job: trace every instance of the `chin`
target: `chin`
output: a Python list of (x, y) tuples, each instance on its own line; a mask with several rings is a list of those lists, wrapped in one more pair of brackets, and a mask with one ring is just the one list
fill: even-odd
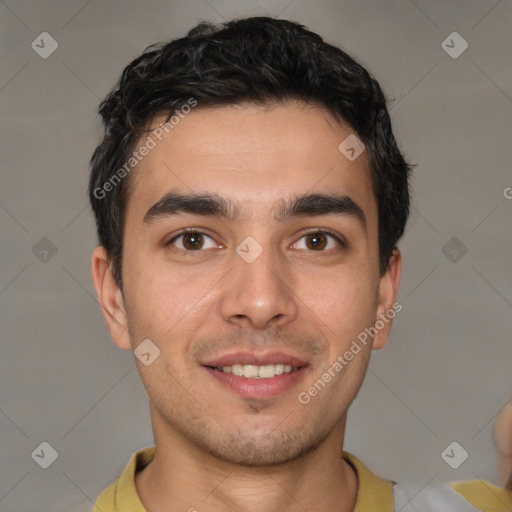
[(258, 435), (248, 432), (242, 433), (227, 439), (223, 442), (213, 443), (211, 438), (207, 444), (203, 444), (203, 448), (216, 458), (232, 464), (249, 467), (264, 467), (281, 465), (299, 459), (315, 449), (322, 441), (322, 439), (315, 439), (312, 434), (301, 429), (291, 432), (275, 431)]

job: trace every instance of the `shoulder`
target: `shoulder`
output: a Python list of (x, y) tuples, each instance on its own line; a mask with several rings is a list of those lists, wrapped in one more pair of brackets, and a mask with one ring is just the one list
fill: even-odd
[(490, 483), (484, 480), (471, 480), (452, 484), (451, 488), (460, 495), (464, 497), (467, 501), (475, 506), (479, 510), (494, 512), (509, 512), (512, 508), (512, 492), (506, 489), (497, 487)]
[(408, 512), (479, 512), (481, 511), (474, 507), (458, 493), (448, 486), (442, 486), (426, 489), (417, 493), (409, 492), (399, 485), (395, 485), (394, 491), (395, 507), (395, 511)]
[(373, 472), (355, 456), (349, 452), (343, 451), (343, 458), (352, 466), (356, 473), (358, 481), (358, 487), (356, 503), (354, 512), (365, 512), (378, 510), (381, 512), (393, 512), (393, 487), (395, 482), (381, 478)]
[(395, 509), (404, 512), (437, 512), (441, 511), (460, 512), (509, 512), (512, 508), (512, 493), (494, 486), (488, 482), (481, 480), (474, 480), (455, 483), (450, 485), (428, 488), (419, 492), (410, 492), (396, 484), (394, 489)]
[(117, 482), (112, 484), (104, 490), (98, 497), (94, 506), (93, 512), (115, 512), (115, 498), (116, 492)]
[(105, 489), (98, 497), (94, 507), (93, 512), (118, 512), (128, 510), (131, 512), (144, 512), (145, 510), (138, 496), (134, 479), (135, 473), (141, 469), (151, 461), (155, 453), (155, 447), (153, 446), (138, 451), (133, 454), (118, 480)]

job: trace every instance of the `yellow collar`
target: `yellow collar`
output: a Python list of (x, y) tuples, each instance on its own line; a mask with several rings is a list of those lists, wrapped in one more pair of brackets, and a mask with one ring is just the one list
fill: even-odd
[(116, 496), (116, 511), (146, 512), (146, 510), (141, 502), (136, 490), (134, 476), (136, 472), (144, 467), (153, 459), (156, 447), (152, 446), (139, 451), (133, 454), (129, 462), (118, 481)]
[(394, 512), (394, 499), (393, 492), (394, 482), (380, 478), (373, 473), (356, 457), (348, 452), (344, 451), (343, 456), (346, 461), (354, 467), (358, 477), (358, 488), (357, 499), (354, 512)]

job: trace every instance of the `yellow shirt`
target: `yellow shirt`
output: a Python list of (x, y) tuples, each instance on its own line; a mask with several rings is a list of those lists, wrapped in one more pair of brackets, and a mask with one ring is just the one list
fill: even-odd
[[(147, 512), (140, 500), (136, 490), (134, 479), (135, 472), (141, 469), (151, 461), (155, 452), (155, 447), (150, 447), (134, 453), (118, 481), (111, 485), (101, 493), (97, 501), (93, 512)], [(354, 512), (394, 512), (393, 486), (394, 482), (382, 479), (371, 472), (359, 459), (347, 452), (343, 452), (343, 457), (355, 469), (358, 479), (358, 493)]]

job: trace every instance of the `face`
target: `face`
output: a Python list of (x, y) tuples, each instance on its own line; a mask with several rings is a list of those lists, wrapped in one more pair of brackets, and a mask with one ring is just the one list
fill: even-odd
[[(391, 323), (389, 319), (376, 337), (358, 345), (360, 350), (351, 358), (343, 357), (360, 334), (394, 305), (400, 272), (399, 252), (393, 257), (387, 274), (379, 276), (377, 204), (372, 192), (366, 152), (350, 162), (337, 147), (353, 130), (340, 125), (324, 110), (296, 102), (271, 107), (244, 105), (194, 109), (140, 161), (132, 176), (130, 196), (127, 204), (122, 272), (124, 298), (114, 285), (103, 249), (98, 247), (93, 258), (94, 280), (113, 339), (121, 348), (130, 349), (149, 339), (161, 354), (147, 366), (137, 359), (138, 369), (150, 399), (155, 438), (171, 434), (220, 459), (246, 465), (274, 464), (298, 458), (331, 438), (342, 438), (347, 411), (364, 378), (371, 348), (384, 346)], [(154, 128), (166, 119), (154, 119)], [(344, 360), (341, 371), (334, 362)]]

